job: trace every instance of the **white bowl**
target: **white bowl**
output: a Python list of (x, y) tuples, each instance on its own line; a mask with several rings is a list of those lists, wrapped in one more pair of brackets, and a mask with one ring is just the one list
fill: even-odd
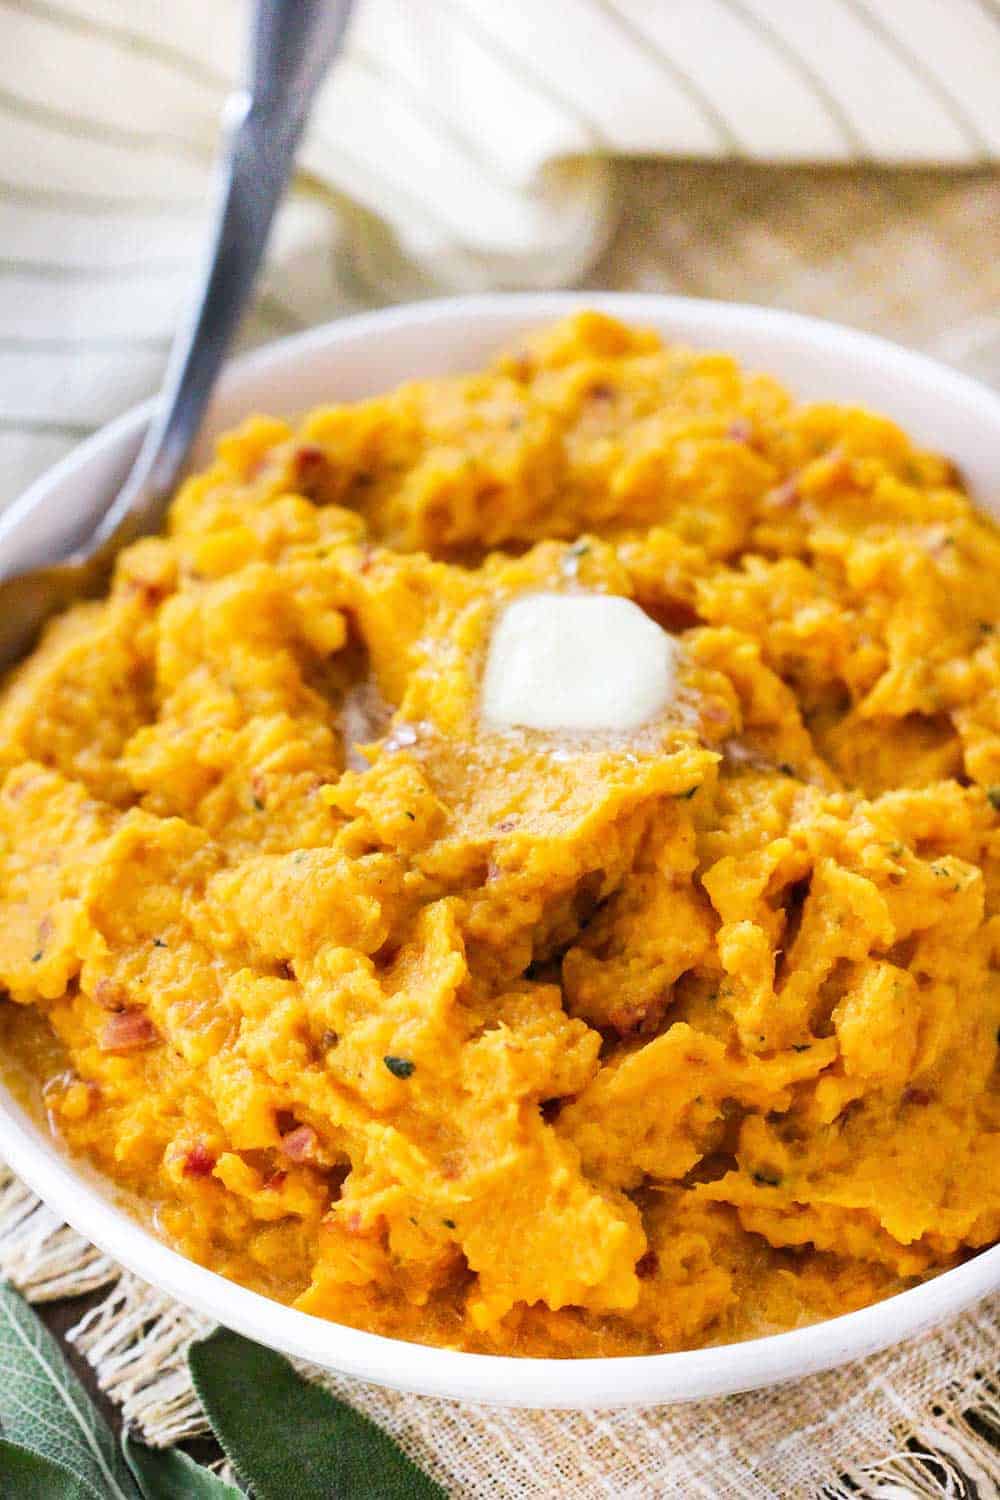
[[(281, 1306), (186, 1260), (139, 1226), (70, 1162), (6, 1091), (0, 1088), (0, 1152), (13, 1169), (69, 1223), (117, 1260), (179, 1301), (257, 1341), (338, 1371), (403, 1390), (511, 1406), (569, 1408), (674, 1402), (765, 1386), (827, 1368), (913, 1336), (1000, 1286), (1000, 1246), (888, 1301), (816, 1325), (739, 1344), (655, 1356), (576, 1360), (518, 1359), (462, 1353), (401, 1342), (345, 1327)], [(375, 394), (406, 378), (473, 369), (522, 331), (583, 306), (602, 308), (627, 320), (654, 326), (671, 339), (734, 352), (749, 364), (781, 377), (799, 397), (858, 402), (895, 417), (922, 444), (956, 459), (973, 493), (985, 508), (1000, 515), (1000, 397), (961, 375), (884, 341), (821, 322), (759, 308), (646, 295), (541, 294), (489, 296), (421, 304), (359, 316), (281, 342), (233, 364), (222, 383), (207, 426), (210, 435), (254, 410), (289, 415), (315, 404)], [(34, 486), (4, 519), (0, 534), (4, 561), (40, 559), (60, 540), (75, 537), (105, 502), (138, 446), (149, 405), (130, 412), (84, 444)]]

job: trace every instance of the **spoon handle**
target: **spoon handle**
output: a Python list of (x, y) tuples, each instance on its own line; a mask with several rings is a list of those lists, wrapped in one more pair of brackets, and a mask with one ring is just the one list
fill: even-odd
[(255, 281), (273, 218), (291, 171), (313, 97), (340, 46), (353, 0), (257, 0), (251, 32), (246, 86), (228, 100), (225, 112), (225, 143), (219, 166), (218, 205), (206, 264), (195, 304), (175, 337), (164, 380), (161, 400), (133, 467), (84, 551), (90, 558), (156, 529), (162, 520), (197, 432), (221, 365)]

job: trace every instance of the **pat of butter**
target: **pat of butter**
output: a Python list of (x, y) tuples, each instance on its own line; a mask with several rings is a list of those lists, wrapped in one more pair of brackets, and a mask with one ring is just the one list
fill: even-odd
[(540, 593), (522, 597), (509, 604), (493, 630), (484, 678), (481, 709), (484, 722), (491, 727), (523, 727), (543, 730), (620, 731), (634, 728), (657, 716), (673, 700), (676, 684), (677, 642), (630, 600), (610, 595)]

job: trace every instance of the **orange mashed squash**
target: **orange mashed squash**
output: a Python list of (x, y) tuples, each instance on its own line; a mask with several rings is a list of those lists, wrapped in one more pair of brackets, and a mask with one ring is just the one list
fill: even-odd
[[(182, 486), (165, 536), (141, 541), (120, 556), (109, 598), (71, 609), (7, 683), (0, 701), (0, 1037), (7, 1073), (30, 1081), (66, 1147), (104, 1173), (173, 1246), (225, 1276), (322, 1317), (408, 1339), (478, 1351), (563, 1356), (638, 1354), (745, 1338), (859, 1308), (953, 1264), (1000, 1237), (1000, 984), (1000, 534), (966, 499), (949, 464), (916, 448), (891, 422), (854, 408), (795, 404), (774, 380), (587, 313), (540, 332), (483, 373), (412, 383), (385, 397), (313, 412), (299, 427), (257, 416), (221, 441), (214, 465)], [(631, 598), (679, 639), (681, 692), (665, 717), (626, 736), (485, 730), (477, 717), (483, 660), (497, 612), (520, 592), (602, 591)]]

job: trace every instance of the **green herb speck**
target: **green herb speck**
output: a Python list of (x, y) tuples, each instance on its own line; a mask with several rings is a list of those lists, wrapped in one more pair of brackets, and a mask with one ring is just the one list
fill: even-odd
[(444, 1218), (442, 1221), (443, 1225), (448, 1228), (453, 1230), (457, 1227), (455, 1221), (449, 1218)]
[(413, 812), (408, 810), (404, 810), (404, 816), (411, 821), (416, 821), (416, 814)]
[(782, 775), (789, 777), (795, 777), (796, 773), (795, 768), (789, 763), (783, 762), (779, 764), (778, 769)]
[(158, 938), (153, 938), (153, 945), (155, 948), (166, 949), (167, 945), (166, 942)]
[(696, 794), (699, 789), (699, 785), (696, 785), (683, 792), (678, 794), (679, 798), (685, 800), (690, 800)]
[(260, 811), (264, 809), (264, 802), (255, 792), (252, 797), (252, 803), (255, 810)]
[(987, 793), (987, 797), (992, 807), (996, 810), (1000, 811), (1000, 785), (993, 785), (988, 788)]
[(386, 1055), (383, 1059), (385, 1066), (394, 1076), (400, 1079), (408, 1079), (415, 1070), (415, 1065), (412, 1060), (394, 1055)]
[(43, 958), (44, 950), (40, 949), (32, 955), (31, 962), (34, 964), (39, 962)]

